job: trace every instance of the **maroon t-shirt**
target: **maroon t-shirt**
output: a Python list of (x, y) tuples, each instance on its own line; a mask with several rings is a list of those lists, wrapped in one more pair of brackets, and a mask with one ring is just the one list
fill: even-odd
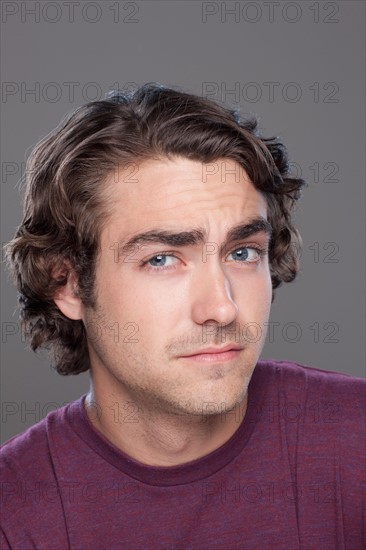
[(118, 449), (100, 433), (86, 415), (83, 404), (85, 396), (49, 414), (44, 420), (6, 442), (1, 449), (2, 485), (2, 548), (21, 550), (115, 550), (120, 549), (151, 550), (270, 550), (357, 550), (365, 547), (365, 383), (363, 379), (286, 362), (261, 361), (256, 366), (248, 388), (248, 404), (245, 417), (232, 437), (222, 446), (204, 457), (179, 466), (167, 467), (151, 467), (141, 464)]

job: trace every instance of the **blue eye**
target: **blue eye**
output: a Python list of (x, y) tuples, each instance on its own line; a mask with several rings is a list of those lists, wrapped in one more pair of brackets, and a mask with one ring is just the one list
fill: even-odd
[(242, 262), (246, 261), (250, 262), (254, 262), (258, 260), (260, 257), (260, 252), (258, 249), (251, 247), (241, 247), (229, 254), (229, 256), (233, 256), (234, 261)]
[(154, 256), (142, 264), (148, 267), (160, 269), (158, 268), (166, 268), (171, 267), (175, 264), (174, 263), (171, 259), (177, 259), (174, 255), (166, 254), (160, 254)]
[(148, 262), (150, 265), (154, 265), (156, 267), (165, 265), (167, 256), (163, 255), (157, 255), (150, 259)]
[[(141, 265), (145, 270), (156, 271), (173, 270), (177, 268), (178, 264), (181, 260), (173, 254), (167, 252), (167, 253), (156, 254), (141, 264)], [(231, 252), (227, 257), (227, 259), (232, 260), (237, 263), (248, 264), (253, 264), (258, 263), (261, 258), (266, 252), (266, 250), (251, 246), (243, 246), (245, 247), (240, 247)]]

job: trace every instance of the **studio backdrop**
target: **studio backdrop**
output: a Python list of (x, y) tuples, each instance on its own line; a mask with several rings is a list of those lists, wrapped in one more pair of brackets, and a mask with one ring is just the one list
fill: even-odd
[[(365, 376), (364, 270), (365, 226), (364, 104), (365, 60), (364, 2), (350, 0), (329, 2), (319, 1), (143, 1), (11, 1), (1, 3), (2, 45), (1, 74), (2, 78), (1, 121), (2, 143), (1, 184), (2, 244), (11, 239), (22, 217), (21, 201), (26, 159), (35, 143), (52, 130), (68, 112), (87, 102), (102, 99), (110, 89), (133, 89), (146, 82), (156, 82), (213, 99), (240, 110), (243, 115), (257, 115), (263, 135), (281, 137), (289, 150), (293, 172), (307, 180), (308, 186), (297, 208), (296, 222), (302, 236), (301, 273), (294, 283), (284, 285), (277, 290), (268, 326), (267, 339), (261, 358), (288, 359), (317, 368)], [(21, 335), (17, 308), (17, 294), (3, 264), (2, 289), (2, 362), (1, 366), (2, 412), (1, 437), (4, 441), (45, 417), (49, 411), (77, 398), (89, 388), (89, 374), (61, 377), (53, 371), (46, 353), (32, 354)]]

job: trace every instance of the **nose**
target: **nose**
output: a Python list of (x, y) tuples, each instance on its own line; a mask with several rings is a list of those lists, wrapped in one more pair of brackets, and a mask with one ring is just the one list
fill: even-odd
[(191, 295), (192, 299), (191, 304), (191, 310), (192, 320), (196, 323), (202, 325), (206, 323), (218, 323), (223, 326), (231, 323), (236, 320), (238, 313), (238, 308), (233, 299), (229, 282), (221, 266), (216, 264), (209, 266), (207, 262), (195, 275), (195, 279), (192, 282)]

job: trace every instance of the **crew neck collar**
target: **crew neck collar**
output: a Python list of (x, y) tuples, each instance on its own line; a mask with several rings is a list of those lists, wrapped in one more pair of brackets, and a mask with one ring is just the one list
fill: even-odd
[(173, 466), (149, 466), (134, 459), (118, 448), (99, 431), (95, 427), (88, 417), (84, 405), (86, 393), (68, 406), (66, 417), (69, 425), (86, 444), (100, 456), (121, 471), (136, 480), (150, 485), (161, 486), (172, 486), (191, 483), (209, 477), (223, 468), (237, 457), (247, 444), (258, 420), (258, 414), (254, 414), (263, 401), (265, 392), (261, 382), (263, 377), (259, 376), (264, 364), (257, 363), (248, 386), (248, 401), (245, 416), (238, 428), (226, 443), (215, 450), (204, 456), (184, 464)]

